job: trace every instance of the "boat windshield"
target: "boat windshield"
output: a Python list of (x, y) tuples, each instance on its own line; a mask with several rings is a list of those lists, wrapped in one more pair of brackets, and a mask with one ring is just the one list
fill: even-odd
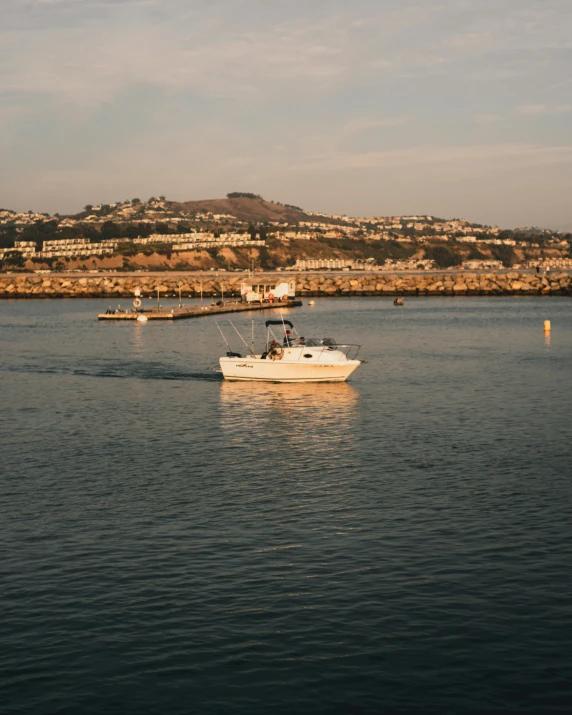
[(337, 344), (335, 340), (331, 338), (305, 338), (305, 346), (334, 346)]
[(288, 354), (290, 359), (297, 359), (314, 357), (324, 355), (332, 356), (336, 355), (336, 359), (342, 359), (341, 354), (347, 359), (356, 359), (360, 349), (360, 345), (350, 344), (339, 344), (332, 338), (317, 338), (313, 337), (307, 338), (301, 336), (297, 338), (285, 338), (281, 341), (274, 339), (267, 343), (265, 356), (277, 350), (282, 356), (284, 347), (293, 348), (301, 348), (300, 352), (295, 350)]

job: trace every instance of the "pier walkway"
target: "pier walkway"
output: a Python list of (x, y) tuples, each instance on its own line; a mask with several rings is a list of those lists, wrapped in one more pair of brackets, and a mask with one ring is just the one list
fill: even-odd
[(223, 314), (297, 307), (304, 305), (300, 299), (281, 302), (256, 304), (250, 303), (230, 302), (219, 305), (194, 306), (182, 307), (144, 310), (116, 311), (98, 314), (98, 320), (138, 320), (142, 315), (148, 320), (177, 320), (203, 317)]

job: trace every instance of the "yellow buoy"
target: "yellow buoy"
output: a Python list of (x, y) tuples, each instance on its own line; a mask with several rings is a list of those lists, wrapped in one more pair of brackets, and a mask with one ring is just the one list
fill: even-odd
[(544, 323), (544, 331), (545, 333), (549, 333), (551, 330), (551, 324), (550, 320), (545, 320)]

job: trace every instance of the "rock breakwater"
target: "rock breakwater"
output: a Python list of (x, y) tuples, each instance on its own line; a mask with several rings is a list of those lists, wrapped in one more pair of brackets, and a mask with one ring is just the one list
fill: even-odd
[[(337, 275), (333, 274), (289, 274), (287, 278), (296, 280), (296, 294), (304, 296), (330, 296), (463, 295), (572, 295), (572, 274), (558, 273), (546, 275), (513, 272), (502, 273), (459, 273), (392, 274), (382, 273)], [(165, 273), (161, 274), (119, 274), (111, 275), (89, 274), (51, 274), (47, 275), (29, 274), (0, 275), (0, 298), (84, 298), (89, 297), (132, 298), (137, 287), (142, 295), (156, 297), (158, 291), (162, 297), (169, 295), (197, 296), (202, 292), (204, 296), (239, 296), (244, 276), (231, 273), (212, 277), (190, 273), (182, 274)], [(286, 276), (279, 274), (256, 274), (256, 282), (272, 284)]]

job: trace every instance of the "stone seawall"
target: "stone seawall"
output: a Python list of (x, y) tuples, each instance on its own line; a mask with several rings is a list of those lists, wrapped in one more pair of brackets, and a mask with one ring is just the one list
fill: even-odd
[[(543, 275), (514, 272), (481, 274), (458, 272), (460, 273), (390, 274), (379, 273), (338, 275), (334, 274), (256, 274), (255, 282), (273, 284), (279, 280), (295, 278), (297, 296), (328, 296), (461, 295), (572, 295), (572, 275), (565, 273)], [(156, 297), (158, 289), (161, 295), (178, 294), (179, 286), (184, 297), (201, 295), (201, 277), (196, 274), (165, 274), (160, 274), (52, 275), (24, 274), (0, 275), (0, 298), (133, 297), (135, 288), (140, 287), (142, 295)], [(229, 273), (222, 276), (202, 276), (202, 287), (204, 296), (220, 296), (223, 290), (225, 296), (240, 296), (240, 285), (245, 279), (244, 275)]]

